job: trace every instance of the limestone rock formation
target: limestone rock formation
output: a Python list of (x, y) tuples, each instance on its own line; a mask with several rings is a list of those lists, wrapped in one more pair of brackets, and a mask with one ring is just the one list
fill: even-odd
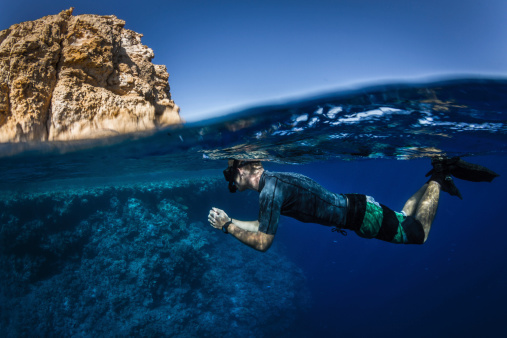
[(73, 8), (34, 21), (20, 23), (0, 32), (0, 142), (63, 140), (94, 138), (130, 132), (151, 130), (159, 126), (182, 123), (178, 107), (171, 99), (168, 80), (169, 75), (165, 66), (155, 65), (150, 61), (154, 58), (153, 50), (141, 44), (141, 34), (124, 28), (125, 22), (113, 16), (82, 15), (72, 16)]

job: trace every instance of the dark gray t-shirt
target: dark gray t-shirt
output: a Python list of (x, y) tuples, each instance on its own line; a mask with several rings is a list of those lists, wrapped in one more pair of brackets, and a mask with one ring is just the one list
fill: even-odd
[(330, 192), (311, 179), (303, 175), (294, 173), (281, 173), (264, 171), (260, 179), (259, 186), (260, 195), (259, 199), (260, 203), (259, 218), (259, 231), (268, 234), (274, 235), (277, 229), (280, 215), (288, 216), (306, 223), (315, 223), (330, 226), (341, 226), (345, 225), (347, 212), (347, 199), (345, 195)]

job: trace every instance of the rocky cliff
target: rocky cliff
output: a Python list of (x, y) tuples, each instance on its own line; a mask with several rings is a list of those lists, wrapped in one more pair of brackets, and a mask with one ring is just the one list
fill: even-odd
[(178, 106), (171, 99), (168, 80), (169, 75), (165, 66), (155, 65), (150, 61), (154, 58), (153, 50), (141, 44), (141, 34), (124, 28), (125, 22), (113, 16), (82, 15), (72, 16), (72, 9), (34, 21), (20, 23), (0, 32), (0, 142), (62, 140), (95, 138), (122, 133), (150, 130), (159, 126), (181, 123)]

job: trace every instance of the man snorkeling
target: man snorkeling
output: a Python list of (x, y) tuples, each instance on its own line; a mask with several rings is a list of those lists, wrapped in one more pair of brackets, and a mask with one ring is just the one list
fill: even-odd
[(345, 228), (354, 231), (361, 237), (378, 239), (396, 244), (422, 244), (426, 241), (437, 210), (440, 191), (462, 198), (451, 177), (477, 182), (485, 181), (490, 182), (499, 175), (485, 167), (469, 163), (457, 157), (453, 158), (433, 158), (432, 163), (433, 168), (426, 176), (432, 176), (405, 204), (401, 212), (395, 212), (383, 205), (376, 202), (372, 197), (359, 194), (338, 194), (330, 192), (308, 177), (294, 173), (269, 172), (264, 169), (260, 161), (244, 160), (229, 160), (228, 168), (224, 170), (225, 179), (229, 182), (229, 189), (232, 193), (249, 189), (259, 192), (260, 207), (258, 221), (242, 221), (230, 218), (223, 210), (212, 208), (209, 213), (208, 220), (213, 227), (227, 234), (231, 234), (243, 243), (257, 250), (264, 252), (268, 250), (272, 243), (277, 230), (280, 215), (288, 216), (306, 223), (315, 223), (332, 227), (334, 231), (343, 232)]

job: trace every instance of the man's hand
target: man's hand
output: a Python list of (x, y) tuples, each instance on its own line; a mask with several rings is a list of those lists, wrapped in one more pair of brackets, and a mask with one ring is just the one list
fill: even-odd
[[(235, 220), (229, 227), (227, 232), (245, 244), (257, 250), (264, 252), (268, 250), (273, 241), (274, 235), (270, 235), (258, 231), (259, 227), (259, 221), (243, 221)], [(222, 229), (227, 222), (232, 221), (223, 210), (214, 207), (209, 211), (208, 220), (210, 225), (217, 229)]]
[(225, 224), (226, 223), (231, 220), (228, 216), (223, 210), (213, 207), (210, 211), (208, 216), (208, 220), (211, 226), (212, 226), (217, 229), (222, 229), (222, 228)]

